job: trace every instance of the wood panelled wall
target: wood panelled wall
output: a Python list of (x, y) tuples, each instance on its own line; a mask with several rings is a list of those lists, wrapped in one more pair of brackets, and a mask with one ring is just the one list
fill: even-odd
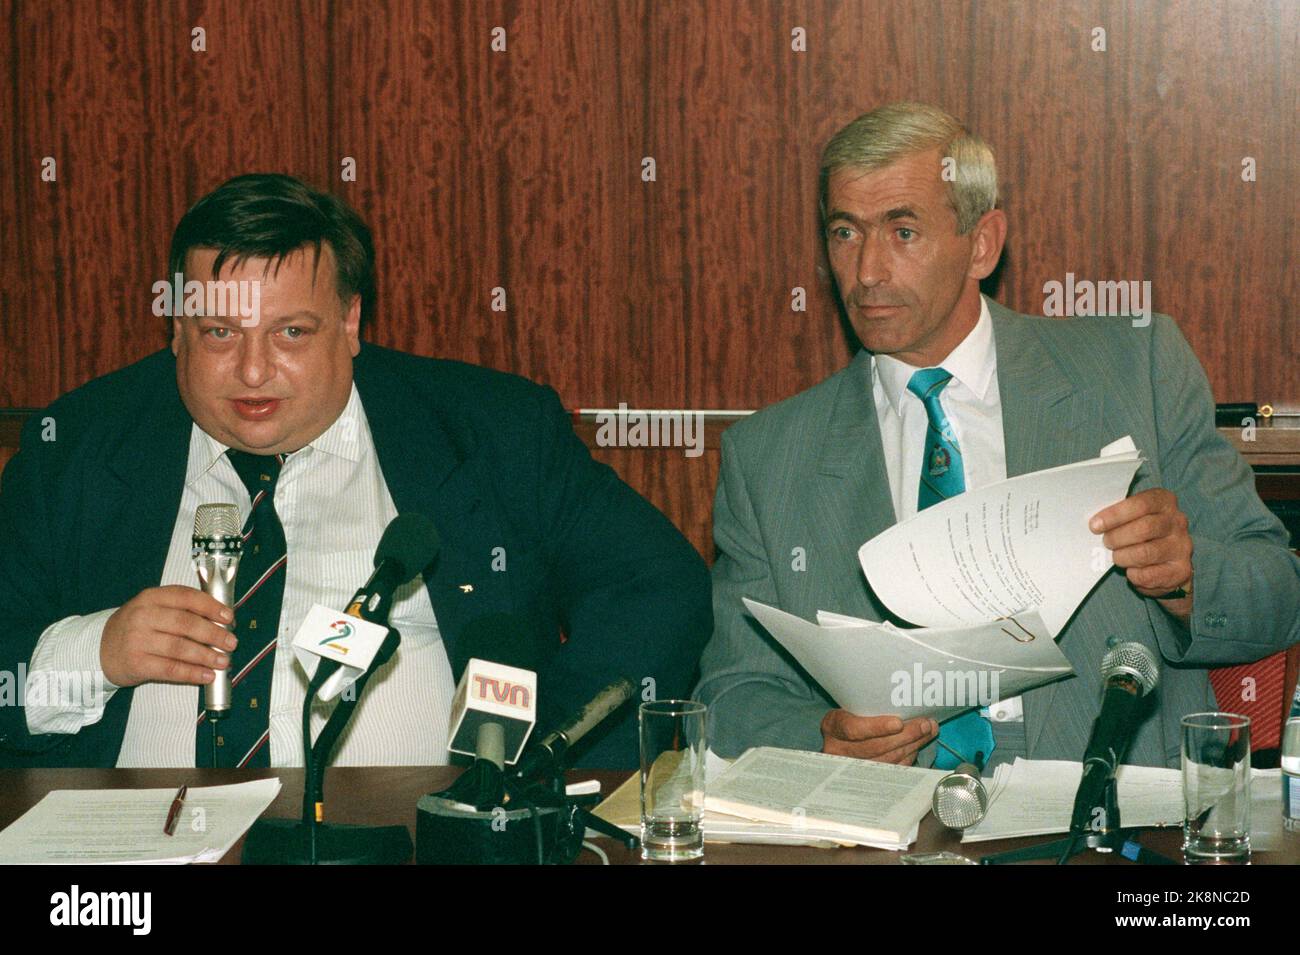
[[(1042, 312), (1044, 282), (1077, 278), (1152, 281), (1155, 309), (1174, 314), (1207, 369), (1218, 399), (1300, 404), (1296, 303), (1297, 59), (1300, 5), (1290, 0), (1003, 0), (844, 0), (444, 0), (264, 0), (0, 0), (0, 110), (6, 118), (0, 192), (0, 406), (33, 406), (163, 346), (166, 324), (149, 312), (174, 222), (195, 199), (235, 173), (275, 170), (298, 174), (345, 197), (372, 223), (379, 252), (379, 312), (368, 337), (384, 345), (508, 369), (554, 386), (568, 406), (752, 408), (795, 394), (842, 366), (850, 355), (819, 253), (815, 185), (818, 150), (838, 127), (872, 106), (906, 97), (934, 102), (962, 118), (996, 148), (1011, 235), (994, 294), (1019, 311)], [(717, 471), (716, 451), (697, 459), (666, 452), (600, 452), (708, 548), (705, 509)], [(793, 288), (807, 289), (807, 312), (791, 311)], [(57, 161), (57, 182), (41, 181), (43, 157)], [(340, 181), (344, 158), (356, 160), (356, 182)], [(506, 289), (507, 311), (491, 310), (495, 287)], [(205, 31), (206, 51), (192, 50), (193, 29)], [(492, 50), (495, 28), (504, 28), (505, 51)], [(644, 159), (654, 159), (655, 181), (643, 181)], [(1241, 177), (1245, 159), (1254, 159), (1255, 181)], [(799, 29), (807, 50), (791, 49)]]

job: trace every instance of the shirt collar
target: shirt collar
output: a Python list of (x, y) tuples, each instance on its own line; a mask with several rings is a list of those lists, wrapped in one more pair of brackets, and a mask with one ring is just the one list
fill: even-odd
[(363, 442), (368, 444), (370, 439), (368, 424), (356, 385), (354, 380), (348, 402), (343, 411), (330, 427), (307, 446), (317, 450), (355, 462), (361, 459), (363, 452)]
[(228, 448), (203, 431), (196, 422), (192, 424), (187, 469), (185, 480), (187, 486), (191, 485), (210, 471)]
[[(976, 325), (939, 365), (952, 374), (953, 378), (969, 389), (981, 401), (985, 400), (996, 365), (996, 355), (990, 314), (986, 299), (981, 295), (981, 309)], [(899, 414), (901, 397), (917, 367), (887, 355), (872, 355), (873, 377), (883, 391), (894, 413)]]
[[(354, 462), (360, 460), (364, 452), (363, 444), (370, 441), (368, 424), (355, 382), (353, 381), (348, 403), (333, 424), (306, 446), (318, 451), (347, 459)], [(195, 422), (192, 426), (186, 481), (187, 486), (207, 473), (230, 448), (205, 432)]]

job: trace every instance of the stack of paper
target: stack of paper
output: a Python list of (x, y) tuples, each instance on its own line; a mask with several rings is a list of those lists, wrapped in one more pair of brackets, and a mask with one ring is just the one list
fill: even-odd
[(905, 719), (928, 717), (942, 721), (974, 707), (989, 705), (1075, 672), (1035, 612), (977, 626), (942, 629), (900, 629), (891, 625), (820, 612), (816, 625), (781, 610), (744, 598), (744, 604), (755, 617), (842, 708), (863, 715), (893, 714)]
[(277, 777), (233, 785), (189, 789), (172, 836), (163, 833), (176, 789), (128, 790), (54, 790), (0, 834), (0, 864), (194, 863), (219, 861), (275, 799), (282, 787)]
[[(1018, 757), (1013, 763), (998, 765), (991, 780), (984, 781), (991, 801), (985, 820), (964, 832), (962, 842), (970, 842), (1068, 832), (1075, 795), (1082, 777), (1082, 762), (1073, 761), (1029, 760)], [(1181, 825), (1183, 818), (1182, 773), (1175, 769), (1122, 765), (1116, 774), (1121, 826), (1127, 828)]]
[[(997, 766), (992, 778), (985, 781), (991, 804), (983, 822), (965, 831), (962, 842), (975, 842), (1068, 832), (1075, 795), (1082, 776), (1082, 763), (1070, 761), (1027, 760), (1019, 757), (1014, 763)], [(1122, 765), (1116, 775), (1121, 828), (1181, 826), (1185, 813), (1181, 771), (1177, 769)], [(1251, 826), (1252, 848), (1263, 851), (1277, 846), (1281, 829), (1280, 771), (1255, 769), (1251, 781)]]

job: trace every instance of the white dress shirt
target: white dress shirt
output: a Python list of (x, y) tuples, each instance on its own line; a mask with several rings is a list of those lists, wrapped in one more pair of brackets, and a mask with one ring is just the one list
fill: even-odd
[[(967, 491), (1006, 480), (1006, 458), (994, 336), (987, 301), (981, 296), (980, 315), (974, 328), (938, 365), (954, 376), (938, 395), (960, 450)], [(918, 512), (918, 497), (928, 416), (923, 402), (906, 388), (917, 367), (887, 355), (872, 355), (873, 396), (896, 517), (900, 524)], [(993, 719), (1016, 720), (1023, 716), (1019, 697), (990, 707)]]
[[(939, 393), (939, 400), (949, 419), (960, 452), (967, 491), (1006, 479), (1005, 451), (992, 324), (987, 304), (981, 295), (981, 311), (976, 325), (939, 365), (954, 376)], [(928, 416), (923, 402), (906, 389), (909, 381), (918, 368), (885, 354), (872, 356), (873, 394), (897, 521), (902, 522), (916, 514)]]
[[(290, 644), (313, 602), (339, 610), (373, 571), (373, 555), (385, 527), (397, 512), (384, 480), (355, 383), (345, 410), (324, 433), (287, 459), (276, 484), (274, 504), (284, 531), (288, 555), (269, 710), (271, 766), (302, 766), (301, 711), (307, 679), (294, 657)], [(418, 577), (396, 591), (390, 620), (403, 636), (396, 655), (370, 679), (348, 728), (335, 747), (332, 765), (430, 765), (447, 763), (448, 718), (455, 687), (450, 666), (426, 588)], [(118, 767), (194, 767), (199, 687), (146, 683), (135, 688)], [(190, 555), (195, 510), (202, 503), (235, 503), (243, 523), (251, 510), (250, 496), (225, 454), (228, 448), (194, 425), (192, 429), (185, 482), (160, 585), (198, 586)], [(117, 607), (89, 615), (65, 618), (45, 629), (33, 654), (29, 673), (89, 671), (100, 675), (99, 648), (104, 625)], [(103, 705), (116, 688), (106, 682), (108, 692), (98, 706), (27, 706), (26, 715), (30, 733), (72, 733), (103, 718)], [(316, 704), (312, 718), (313, 737), (318, 734), (334, 704)]]

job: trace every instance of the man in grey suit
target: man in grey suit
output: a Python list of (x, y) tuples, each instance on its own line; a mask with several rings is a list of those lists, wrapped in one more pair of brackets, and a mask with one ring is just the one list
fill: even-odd
[[(979, 282), (994, 270), (1006, 239), (1006, 219), (996, 205), (996, 173), (990, 148), (939, 109), (903, 102), (863, 115), (834, 136), (822, 156), (820, 182), (828, 256), (846, 314), (863, 347), (846, 369), (799, 395), (763, 410), (725, 432), (713, 519), (718, 558), (713, 570), (715, 631), (702, 659), (698, 698), (711, 705), (712, 746), (723, 757), (763, 744), (897, 762), (950, 765), (974, 731), (992, 744), (990, 765), (1016, 758), (1080, 759), (1102, 698), (1100, 664), (1108, 636), (1143, 643), (1160, 659), (1161, 680), (1128, 752), (1129, 763), (1177, 766), (1182, 715), (1216, 708), (1206, 667), (1253, 661), (1300, 640), (1300, 561), (1287, 550), (1287, 534), (1256, 496), (1250, 469), (1214, 428), (1212, 397), (1203, 371), (1173, 321), (1162, 314), (1147, 322), (1116, 318), (1049, 319), (1019, 315), (980, 295)], [(992, 708), (992, 720), (974, 710), (943, 725), (941, 742), (964, 725), (951, 749), (932, 744), (942, 729), (932, 720), (844, 712), (748, 615), (740, 599), (747, 596), (809, 619), (822, 609), (878, 621), (892, 619), (864, 578), (855, 555), (860, 544), (943, 497), (1010, 477), (1096, 456), (1103, 446), (1128, 433), (1145, 458), (1127, 498), (1097, 514), (1091, 525), (1114, 564), (1060, 633), (1058, 643), (1078, 674)]]

